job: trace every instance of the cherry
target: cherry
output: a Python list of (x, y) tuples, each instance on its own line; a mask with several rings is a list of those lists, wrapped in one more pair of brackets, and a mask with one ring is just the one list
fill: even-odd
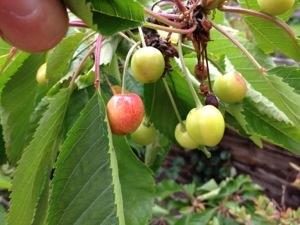
[(241, 102), (244, 98), (246, 96), (247, 90), (247, 86), (245, 81), (241, 75), (237, 72), (232, 72), (226, 74), (222, 76), (217, 77), (214, 83), (213, 89), (216, 96), (226, 103), (232, 103), (230, 104)]
[(112, 133), (119, 135), (123, 135), (131, 133), (137, 129), (141, 123), (143, 119), (144, 115), (144, 107), (143, 103), (141, 99), (137, 94), (133, 93), (129, 93), (127, 94), (116, 94), (108, 101), (107, 106), (107, 114), (110, 126)]
[(165, 63), (164, 58), (161, 52), (157, 49), (153, 47), (147, 46), (149, 47), (144, 47), (137, 50), (133, 55), (131, 61), (131, 67), (133, 75), (136, 80), (141, 82), (144, 83), (151, 83), (156, 81), (162, 76), (165, 69)]
[(272, 15), (279, 15), (284, 13), (293, 7), (295, 0), (257, 0), (258, 3), (262, 11)]
[(223, 116), (219, 110), (215, 107), (211, 105), (207, 105), (200, 108), (195, 108), (190, 111), (187, 117), (186, 122), (186, 127), (187, 131), (191, 138), (197, 142), (201, 145), (203, 145), (211, 147), (217, 145), (221, 140), (224, 134), (225, 124)]
[(153, 125), (151, 124), (147, 124), (144, 122), (142, 122), (138, 128), (131, 134), (131, 139), (136, 143), (142, 145), (147, 145), (153, 143), (156, 138), (156, 131)]
[(0, 0), (0, 29), (2, 34), (2, 38), (14, 46), (22, 50), (30, 52), (42, 52), (53, 48), (63, 37), (67, 31), (68, 27), (68, 17), (67, 12), (63, 4), (58, 0), (15, 0), (11, 1), (5, 0)]
[(186, 129), (185, 125), (185, 121), (184, 120), (184, 125), (180, 123), (178, 123), (175, 129), (175, 138), (179, 145), (185, 149), (189, 150), (197, 148), (199, 145), (198, 143), (191, 138)]
[(36, 77), (36, 81), (37, 79), (38, 84), (42, 85), (46, 85), (48, 82), (48, 80), (46, 76), (46, 70), (47, 64), (45, 63), (42, 65), (41, 65), (37, 72)]
[(211, 105), (216, 107), (217, 109), (219, 106), (219, 102), (217, 98), (215, 98), (217, 97), (211, 94), (210, 94), (206, 96), (205, 99), (205, 105)]

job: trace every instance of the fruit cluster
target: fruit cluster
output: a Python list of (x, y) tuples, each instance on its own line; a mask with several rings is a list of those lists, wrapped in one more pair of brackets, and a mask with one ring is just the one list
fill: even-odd
[[(208, 60), (206, 49), (210, 38), (210, 31), (212, 24), (206, 17), (207, 11), (220, 7), (224, 4), (225, 0), (207, 0), (203, 4), (188, 8), (194, 8), (193, 15), (183, 14), (172, 21), (167, 22), (183, 27), (194, 25), (195, 29), (185, 36), (193, 42), (197, 57), (197, 63), (194, 68), (194, 74), (200, 82), (200, 93), (205, 96), (205, 106), (194, 108), (188, 114), (185, 121), (180, 121), (175, 129), (175, 137), (180, 146), (186, 149), (193, 149), (199, 146), (215, 146), (221, 141), (225, 128), (224, 118), (218, 107), (220, 102), (227, 104), (233, 104), (241, 102), (247, 94), (247, 85), (241, 74), (237, 72), (231, 72), (216, 78), (212, 87), (210, 79)], [(33, 53), (46, 51), (58, 44), (66, 33), (69, 25), (67, 10), (61, 0), (18, 0), (10, 1), (0, 0), (0, 36), (9, 43), (22, 50)], [(121, 135), (131, 134), (131, 138), (139, 144), (144, 145), (152, 143), (156, 137), (156, 130), (146, 117), (142, 99), (135, 93), (124, 93), (124, 86), (121, 93), (114, 94), (107, 104), (107, 114), (111, 130), (114, 134)], [(131, 70), (135, 79), (144, 84), (156, 82), (167, 72), (171, 69), (169, 58), (178, 57), (178, 53), (171, 43), (177, 43), (178, 39), (171, 41), (160, 38), (159, 33), (152, 29), (144, 29), (145, 41), (144, 47), (137, 49), (131, 58)], [(295, 0), (258, 0), (258, 4), (263, 12), (273, 15), (280, 15), (293, 7)], [(38, 83), (44, 85), (48, 83), (46, 72), (46, 64), (43, 64), (38, 71), (36, 79)], [(172, 37), (172, 32), (167, 34), (168, 38)], [(189, 5), (194, 1), (188, 1)]]

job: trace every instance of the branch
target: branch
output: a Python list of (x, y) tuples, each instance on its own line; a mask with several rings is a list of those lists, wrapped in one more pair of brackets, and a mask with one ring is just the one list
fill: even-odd
[(270, 15), (265, 13), (259, 12), (254, 10), (237, 7), (233, 7), (221, 5), (219, 8), (220, 11), (227, 12), (236, 13), (253, 16), (262, 18), (263, 19), (270, 21), (277, 25), (279, 27), (285, 30), (288, 34), (288, 35), (294, 39), (296, 39), (296, 36), (294, 32), (287, 24), (276, 17)]
[(144, 8), (145, 13), (146, 13), (157, 20), (158, 21), (170, 26), (177, 28), (182, 28), (183, 25), (180, 23), (172, 21), (168, 19), (161, 15), (154, 12), (153, 11), (146, 8)]
[(184, 5), (182, 1), (183, 0), (174, 0), (174, 2), (177, 6), (179, 10), (183, 13), (184, 13), (188, 10)]
[(184, 34), (188, 34), (191, 33), (196, 30), (197, 26), (195, 23), (191, 28), (185, 29), (181, 29), (169, 27), (167, 27), (155, 24), (147, 22), (142, 26), (149, 28), (157, 30), (161, 30), (169, 32)]
[(243, 52), (246, 56), (257, 68), (262, 74), (265, 74), (266, 70), (266, 69), (259, 64), (259, 63), (249, 51), (237, 40), (230, 34), (224, 30), (221, 26), (216, 24), (212, 22), (212, 26), (218, 31), (224, 35), (226, 37), (236, 46)]
[(88, 27), (83, 21), (79, 20), (74, 20), (69, 22), (69, 26), (78, 27), (84, 28), (88, 28)]

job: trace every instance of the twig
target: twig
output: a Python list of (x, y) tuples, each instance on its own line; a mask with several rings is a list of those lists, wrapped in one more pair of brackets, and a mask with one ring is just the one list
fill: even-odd
[(127, 68), (131, 57), (136, 47), (137, 48), (140, 44), (142, 42), (137, 42), (136, 44), (131, 47), (127, 54), (124, 65), (123, 69), (122, 84), (122, 91), (121, 91), (123, 95), (125, 93), (126, 77)]
[(180, 23), (172, 21), (167, 18), (166, 18), (163, 16), (154, 12), (153, 11), (146, 8), (144, 8), (145, 13), (146, 13), (157, 20), (158, 21), (170, 26), (178, 28), (182, 28), (183, 25)]
[(182, 34), (187, 34), (191, 33), (196, 30), (197, 26), (195, 23), (191, 28), (185, 29), (181, 29), (169, 27), (159, 25), (147, 22), (143, 24), (143, 26), (148, 28), (160, 30)]
[(179, 10), (183, 13), (184, 13), (189, 10), (184, 6), (184, 5), (181, 0), (174, 0), (174, 1), (176, 4)]
[(292, 29), (284, 22), (279, 19), (278, 18), (265, 13), (259, 12), (254, 10), (242, 8), (240, 7), (233, 7), (222, 5), (218, 9), (224, 12), (226, 12), (237, 13), (247, 15), (259, 17), (266, 20), (270, 21), (277, 25), (279, 27), (285, 30), (288, 34), (288, 35), (294, 39), (296, 39), (296, 36)]

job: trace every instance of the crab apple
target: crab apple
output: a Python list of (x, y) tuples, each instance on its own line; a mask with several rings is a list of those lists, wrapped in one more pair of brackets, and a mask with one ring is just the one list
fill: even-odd
[(275, 15), (279, 15), (284, 13), (293, 7), (295, 0), (257, 0), (258, 3), (262, 11), (275, 16)]
[(43, 64), (42, 64), (38, 70), (36, 75), (36, 79), (38, 83), (38, 84), (42, 85), (46, 85), (48, 82), (48, 80), (46, 76), (46, 72), (47, 64), (45, 63)]
[(162, 76), (165, 69), (165, 63), (164, 58), (161, 52), (157, 49), (153, 47), (147, 46), (149, 47), (144, 47), (137, 50), (133, 55), (131, 61), (131, 67), (134, 78), (138, 81), (142, 83), (151, 83), (156, 81)]
[(232, 103), (230, 104), (241, 102), (244, 98), (246, 96), (247, 90), (247, 85), (245, 81), (241, 75), (237, 72), (232, 72), (226, 74), (222, 76), (218, 76), (215, 81), (213, 86), (213, 90), (216, 96), (223, 101), (227, 103)]
[(144, 107), (143, 103), (141, 99), (137, 94), (133, 93), (126, 94), (116, 94), (108, 101), (107, 106), (107, 114), (110, 126), (112, 133), (119, 135), (123, 135), (131, 133), (137, 129), (141, 123), (144, 117)]
[(67, 31), (68, 27), (68, 17), (66, 9), (60, 0), (15, 0), (11, 1), (5, 0), (0, 0), (0, 33), (3, 39), (14, 46), (22, 50), (29, 52), (42, 52), (52, 48), (63, 38)]
[(219, 110), (215, 107), (211, 105), (207, 105), (200, 108), (195, 108), (190, 111), (187, 117), (186, 122), (186, 127), (187, 131), (191, 138), (200, 144), (207, 146), (212, 147), (218, 144), (221, 140), (224, 134), (225, 124), (223, 116)]
[(186, 124), (184, 120), (183, 125), (182, 123), (178, 123), (175, 129), (175, 138), (179, 145), (185, 149), (189, 150), (197, 148), (199, 145), (198, 143), (191, 138), (186, 129), (185, 124)]
[(138, 128), (131, 134), (131, 139), (136, 143), (142, 145), (147, 145), (153, 143), (156, 138), (156, 131), (153, 125), (151, 124), (147, 124), (146, 122), (142, 122)]

